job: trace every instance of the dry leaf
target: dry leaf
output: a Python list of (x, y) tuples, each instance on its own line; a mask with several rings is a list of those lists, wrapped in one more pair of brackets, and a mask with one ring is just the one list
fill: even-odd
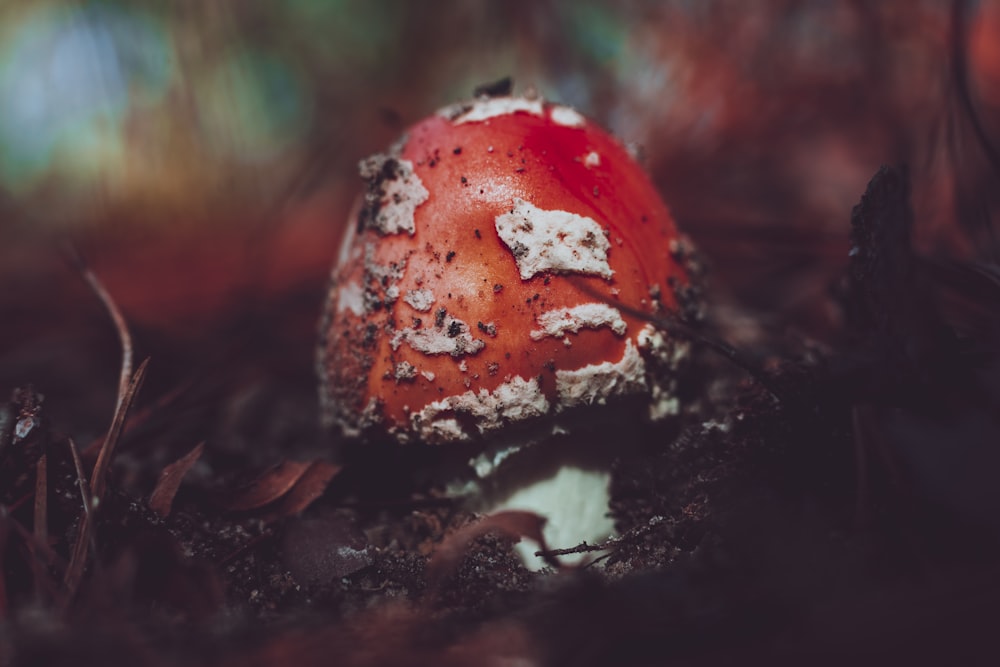
[(298, 482), (311, 466), (311, 462), (283, 461), (270, 468), (255, 480), (243, 488), (238, 490), (229, 498), (221, 502), (224, 509), (231, 511), (246, 511), (259, 508), (276, 501), (290, 491)]
[(169, 516), (175, 496), (184, 477), (199, 459), (203, 452), (205, 443), (203, 441), (182, 457), (173, 463), (168, 465), (162, 470), (155, 487), (149, 499), (149, 507), (162, 518)]
[(341, 467), (326, 461), (318, 460), (311, 463), (300, 477), (287, 495), (283, 497), (274, 509), (266, 514), (263, 518), (266, 523), (297, 514), (303, 511), (324, 493), (329, 483), (340, 471)]
[[(485, 516), (479, 521), (464, 527), (445, 537), (431, 557), (427, 566), (428, 588), (433, 589), (459, 566), (472, 542), (479, 537), (488, 533), (497, 533), (517, 541), (527, 538), (537, 543), (542, 551), (548, 551), (542, 532), (546, 519), (539, 515), (529, 511), (508, 510)], [(558, 564), (553, 557), (553, 566)]]

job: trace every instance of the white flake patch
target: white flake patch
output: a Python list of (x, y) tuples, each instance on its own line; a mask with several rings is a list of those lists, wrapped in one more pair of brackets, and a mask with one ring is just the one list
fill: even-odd
[(683, 341), (669, 341), (663, 331), (651, 324), (646, 324), (640, 331), (637, 337), (639, 348), (656, 356), (668, 369), (675, 370), (689, 357), (691, 348), (690, 343)]
[(399, 298), (399, 288), (396, 283), (402, 278), (406, 269), (406, 257), (398, 262), (392, 262), (387, 265), (382, 265), (375, 261), (375, 243), (367, 243), (365, 247), (364, 263), (366, 284), (363, 295), (365, 312), (370, 312), (384, 305), (391, 304)]
[(409, 381), (415, 379), (417, 374), (417, 369), (411, 364), (405, 361), (396, 364), (395, 368), (394, 377), (397, 382), (402, 381)]
[(527, 380), (516, 376), (492, 390), (481, 389), (477, 392), (470, 391), (430, 403), (418, 412), (411, 414), (411, 424), (414, 431), (428, 444), (438, 444), (457, 440), (466, 441), (474, 437), (459, 422), (457, 415), (465, 417), (474, 424), (476, 430), (480, 435), (495, 431), (507, 424), (541, 416), (549, 411), (549, 403), (542, 393), (536, 379)]
[[(379, 155), (371, 157), (361, 162), (359, 168), (362, 176), (374, 184), (375, 190), (368, 193), (369, 205), (375, 213), (366, 224), (382, 235), (391, 235), (405, 232), (411, 235), (415, 234), (415, 224), (414, 217), (416, 208), (427, 200), (429, 195), (421, 180), (413, 171), (413, 162)], [(391, 165), (390, 176), (385, 175), (387, 165)]]
[(515, 199), (513, 209), (496, 217), (495, 226), (499, 236), (512, 252), (523, 280), (527, 280), (539, 273), (546, 272), (595, 274), (610, 280), (613, 273), (608, 263), (609, 243), (600, 225), (591, 218), (560, 210), (543, 210), (521, 199)]
[(407, 291), (403, 299), (408, 304), (416, 310), (420, 312), (428, 312), (435, 301), (435, 296), (431, 290), (424, 288), (420, 288)]
[[(664, 370), (674, 371), (682, 365), (690, 352), (690, 342), (668, 339), (663, 331), (648, 323), (640, 331), (637, 337), (638, 347), (653, 363), (662, 377)], [(648, 413), (651, 421), (656, 422), (680, 414), (681, 405), (669, 380), (662, 382), (652, 382)]]
[(497, 97), (477, 99), (468, 110), (454, 118), (453, 123), (457, 125), (470, 122), (480, 122), (491, 118), (523, 112), (538, 116), (543, 115), (543, 103), (541, 99), (529, 99), (521, 97)]
[(585, 118), (576, 110), (566, 106), (557, 105), (552, 108), (550, 115), (553, 122), (560, 125), (571, 127), (583, 127), (586, 122)]
[(556, 372), (556, 386), (560, 401), (560, 409), (582, 405), (605, 404), (610, 398), (642, 393), (647, 390), (645, 363), (638, 350), (631, 340), (627, 340), (625, 351), (621, 360), (617, 362), (605, 362), (589, 365), (576, 370), (561, 370)]
[(512, 455), (520, 451), (524, 445), (518, 444), (489, 453), (490, 452), (484, 452), (473, 458), (468, 461), (468, 465), (472, 468), (480, 479), (484, 479), (491, 475), (497, 467)]
[(402, 278), (406, 269), (406, 257), (398, 262), (394, 262), (387, 265), (381, 265), (375, 261), (376, 247), (374, 243), (367, 243), (365, 246), (364, 264), (367, 275), (373, 280), (379, 283), (392, 286)]
[(583, 162), (584, 165), (589, 168), (594, 168), (600, 166), (601, 160), (600, 155), (595, 151), (591, 151), (584, 157)]
[(430, 355), (448, 354), (454, 358), (475, 354), (485, 347), (484, 341), (474, 338), (471, 334), (469, 326), (465, 322), (449, 316), (444, 319), (441, 326), (402, 329), (395, 332), (391, 340), (392, 350), (397, 350), (402, 342), (406, 342), (410, 347), (419, 352)]
[(652, 422), (657, 422), (680, 414), (680, 406), (679, 399), (666, 389), (659, 385), (654, 385), (651, 394), (648, 412), (649, 418)]
[(453, 417), (433, 418), (428, 422), (423, 414), (424, 410), (420, 413), (411, 415), (411, 422), (424, 442), (428, 444), (437, 444), (449, 442), (470, 440), (470, 436), (466, 433), (457, 419)]
[(541, 328), (530, 332), (531, 339), (537, 341), (547, 336), (558, 338), (563, 338), (567, 332), (578, 333), (582, 327), (595, 329), (605, 326), (611, 328), (614, 333), (620, 336), (625, 334), (627, 326), (617, 309), (602, 303), (587, 303), (572, 307), (549, 311), (542, 313), (536, 317), (536, 322)]
[(352, 281), (341, 287), (337, 294), (336, 313), (339, 314), (346, 310), (358, 316), (364, 315), (365, 310), (364, 291), (361, 285), (357, 281)]

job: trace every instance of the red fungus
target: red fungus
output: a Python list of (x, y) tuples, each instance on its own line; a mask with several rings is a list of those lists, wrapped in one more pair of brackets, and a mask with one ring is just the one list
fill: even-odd
[(676, 307), (673, 287), (686, 284), (686, 273), (674, 257), (680, 241), (671, 216), (645, 172), (618, 141), (571, 109), (528, 97), (494, 97), (449, 107), (415, 125), (387, 154), (373, 156), (360, 164), (368, 188), (351, 221), (334, 274), (321, 333), (319, 360), (322, 407), (326, 421), (347, 436), (439, 445), (462, 443), (485, 475), (504, 455), (495, 443), (522, 444), (577, 430), (577, 423), (633, 410), (655, 420), (677, 411), (673, 370), (686, 347), (662, 334), (632, 312), (656, 313)]

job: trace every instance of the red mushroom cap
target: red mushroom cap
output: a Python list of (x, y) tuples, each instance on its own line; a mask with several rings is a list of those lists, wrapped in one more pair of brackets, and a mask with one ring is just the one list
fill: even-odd
[(617, 304), (651, 314), (675, 308), (674, 288), (688, 280), (676, 257), (679, 237), (670, 214), (645, 172), (618, 141), (570, 108), (523, 97), (499, 97), (449, 107), (415, 125), (388, 154), (372, 156), (360, 164), (368, 189), (351, 222), (334, 274), (322, 326), (319, 359), (322, 408), (327, 421), (348, 435), (388, 436), (400, 442), (444, 443), (486, 440), (509, 425), (572, 429), (568, 415), (594, 404), (641, 404), (654, 419), (676, 410), (671, 372), (683, 347)]

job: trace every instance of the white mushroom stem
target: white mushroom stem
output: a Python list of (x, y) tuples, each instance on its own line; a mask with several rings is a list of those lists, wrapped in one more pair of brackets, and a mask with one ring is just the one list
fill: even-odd
[[(603, 470), (585, 469), (573, 466), (562, 466), (552, 475), (517, 488), (504, 497), (495, 500), (485, 512), (492, 513), (504, 510), (524, 510), (533, 512), (548, 519), (542, 532), (550, 549), (572, 548), (584, 542), (592, 545), (606, 539), (614, 533), (614, 523), (609, 514), (610, 489), (610, 472)], [(543, 559), (535, 554), (539, 547), (532, 542), (523, 540), (514, 547), (529, 570), (539, 570), (546, 565)], [(562, 562), (572, 564), (594, 556), (585, 553), (559, 557)]]
[[(592, 437), (570, 436), (558, 425), (553, 425), (547, 437), (538, 431), (531, 436), (517, 438), (514, 443), (487, 451), (468, 462), (478, 479), (463, 490), (471, 509), (485, 515), (510, 510), (530, 511), (546, 519), (543, 533), (548, 549), (569, 549), (584, 543), (595, 545), (614, 535), (614, 523), (609, 509), (611, 472), (614, 457), (608, 451), (608, 436), (598, 425), (589, 432)], [(526, 540), (516, 545), (516, 551), (530, 570), (538, 570), (546, 566), (544, 559), (535, 555), (539, 545)], [(562, 562), (572, 565), (593, 558), (595, 554), (590, 552), (559, 557)], [(620, 435), (629, 427), (615, 431)], [(632, 439), (627, 437), (618, 448)]]

